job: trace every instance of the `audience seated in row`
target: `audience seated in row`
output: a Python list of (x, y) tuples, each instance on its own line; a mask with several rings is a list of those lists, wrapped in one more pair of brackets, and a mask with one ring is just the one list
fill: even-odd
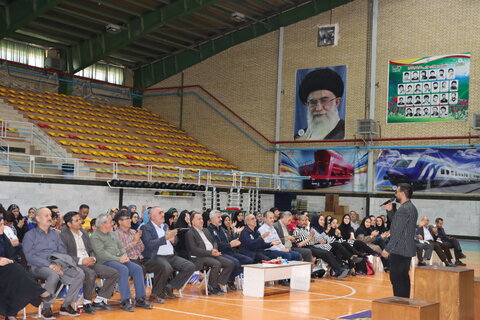
[[(59, 282), (69, 286), (60, 310), (61, 315), (76, 316), (80, 314), (72, 306), (83, 287), (84, 313), (114, 309), (108, 302), (118, 281), (122, 310), (134, 312), (134, 307), (150, 309), (153, 303), (165, 303), (165, 299), (177, 299), (174, 290), (181, 290), (196, 270), (208, 272), (208, 293), (215, 295), (225, 294), (220, 286), (227, 286), (230, 291), (236, 290), (235, 280), (243, 271), (242, 265), (260, 262), (279, 257), (289, 260), (302, 260), (311, 262), (321, 259), (330, 267), (330, 273), (338, 279), (355, 274), (356, 267), (369, 255), (377, 256), (389, 241), (388, 222), (385, 216), (367, 216), (357, 228), (358, 216), (354, 210), (343, 216), (340, 225), (335, 217), (319, 215), (310, 215), (307, 211), (281, 212), (276, 207), (262, 213), (247, 214), (238, 210), (232, 215), (222, 214), (217, 210), (208, 210), (203, 213), (172, 208), (165, 212), (159, 207), (148, 208), (140, 218), (135, 205), (125, 206), (119, 209), (111, 208), (94, 219), (89, 218), (90, 207), (83, 203), (77, 211), (72, 211), (62, 216), (57, 206), (30, 208), (27, 217), (23, 217), (17, 205), (10, 205), (8, 212), (0, 204), (0, 267), (9, 265), (8, 269), (0, 268), (0, 272), (22, 273), (27, 271), (13, 261), (26, 262), (30, 272), (24, 285), (32, 289), (21, 300), (10, 304), (11, 308), (0, 303), (0, 311), (12, 318), (27, 302), (37, 305), (44, 300), (42, 315), (44, 319), (54, 319), (51, 307)], [(426, 216), (419, 223), (416, 240), (420, 266), (428, 263), (434, 250), (446, 266), (465, 265), (459, 260), (465, 257), (456, 239), (445, 234), (442, 218), (436, 219), (436, 226), (431, 226)], [(144, 282), (145, 273), (153, 273), (151, 293), (148, 299)], [(132, 304), (129, 277), (133, 279), (135, 298)], [(103, 284), (95, 295), (96, 278), (102, 278)], [(45, 281), (45, 289), (41, 289), (32, 277)], [(2, 277), (5, 286), (12, 286), (11, 280)], [(455, 264), (452, 263), (451, 247), (455, 254)], [(388, 260), (383, 260), (384, 266), (388, 272)]]

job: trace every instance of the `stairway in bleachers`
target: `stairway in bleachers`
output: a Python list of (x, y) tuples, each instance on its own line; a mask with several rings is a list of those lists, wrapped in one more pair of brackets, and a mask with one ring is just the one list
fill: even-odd
[[(91, 103), (79, 97), (46, 92), (38, 93), (21, 90), (15, 90), (0, 86), (0, 99), (17, 110), (29, 121), (35, 124), (50, 136), (67, 151), (70, 157), (79, 158), (92, 164), (91, 169), (100, 178), (112, 177), (112, 163), (116, 163), (121, 179), (146, 179), (149, 173), (142, 169), (149, 165), (162, 171), (169, 170), (178, 173), (178, 167), (185, 168), (184, 179), (195, 179), (194, 173), (201, 169), (229, 171), (236, 168), (194, 139), (148, 110), (129, 106), (113, 106)], [(155, 179), (178, 180), (178, 174), (154, 174)]]

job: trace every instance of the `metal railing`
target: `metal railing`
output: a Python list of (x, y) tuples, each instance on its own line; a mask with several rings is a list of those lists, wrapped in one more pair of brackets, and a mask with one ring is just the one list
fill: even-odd
[(45, 155), (63, 158), (67, 158), (67, 152), (57, 144), (55, 140), (50, 137), (32, 123), (26, 122), (6, 120), (0, 120), (0, 138), (12, 140), (23, 141), (28, 143), (37, 149), (41, 150)]
[(252, 187), (260, 189), (281, 189), (282, 182), (303, 180), (307, 177), (289, 177), (267, 174), (261, 174), (236, 171), (220, 171), (157, 165), (135, 164), (120, 162), (112, 162), (104, 160), (90, 160), (74, 158), (29, 155), (0, 150), (0, 166), (6, 166), (12, 168), (21, 168), (22, 170), (9, 171), (11, 175), (73, 179), (104, 180), (121, 179), (138, 181), (191, 183), (209, 186), (243, 188)]

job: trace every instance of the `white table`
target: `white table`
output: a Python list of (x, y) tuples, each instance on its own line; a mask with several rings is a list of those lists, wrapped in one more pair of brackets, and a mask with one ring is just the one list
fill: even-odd
[(265, 281), (269, 281), (286, 279), (290, 279), (290, 287), (291, 289), (308, 291), (310, 289), (311, 273), (311, 262), (291, 261), (287, 264), (278, 265), (270, 264), (257, 264), (243, 265), (244, 269), (243, 295), (253, 297), (263, 298), (264, 294)]

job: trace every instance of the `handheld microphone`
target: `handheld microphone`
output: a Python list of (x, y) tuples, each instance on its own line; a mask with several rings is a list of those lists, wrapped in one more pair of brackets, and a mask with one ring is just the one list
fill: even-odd
[(380, 207), (381, 207), (389, 203), (397, 201), (396, 200), (396, 198), (394, 197), (390, 199), (381, 204)]

